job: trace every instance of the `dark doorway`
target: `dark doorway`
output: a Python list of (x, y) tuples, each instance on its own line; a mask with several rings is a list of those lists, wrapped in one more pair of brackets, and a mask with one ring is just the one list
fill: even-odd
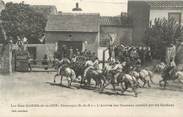
[(79, 49), (77, 50), (82, 51), (82, 41), (59, 41), (58, 44), (58, 51), (61, 50), (61, 49), (63, 45), (67, 46), (67, 48), (73, 47), (71, 48), (74, 50)]
[(36, 59), (37, 55), (36, 57), (36, 47), (28, 47), (28, 51), (30, 55), (30, 56), (32, 59)]

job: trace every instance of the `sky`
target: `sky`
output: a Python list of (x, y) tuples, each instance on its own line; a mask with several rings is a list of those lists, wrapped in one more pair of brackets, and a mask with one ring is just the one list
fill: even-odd
[(15, 3), (23, 1), (27, 4), (42, 5), (54, 5), (56, 6), (58, 11), (67, 12), (72, 12), (72, 8), (76, 7), (75, 6), (75, 3), (78, 2), (80, 7), (81, 9), (82, 7), (84, 13), (100, 13), (100, 15), (105, 16), (115, 16), (120, 15), (121, 12), (126, 12), (127, 10), (127, 0), (4, 0), (4, 2), (15, 2)]

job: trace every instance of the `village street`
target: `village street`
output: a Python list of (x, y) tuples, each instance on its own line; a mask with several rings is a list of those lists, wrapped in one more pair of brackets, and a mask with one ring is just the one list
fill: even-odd
[[(57, 85), (52, 85), (53, 81), (54, 72), (48, 73), (49, 72), (19, 73), (13, 73), (11, 76), (6, 76), (0, 75), (0, 107), (4, 107), (0, 111), (2, 111), (1, 114), (5, 114), (8, 112), (12, 112), (11, 114), (17, 114), (20, 116), (20, 113), (13, 112), (12, 110), (20, 109), (24, 109), (28, 112), (21, 113), (21, 115), (27, 115), (32, 116), (28, 113), (34, 112), (35, 115), (41, 115), (38, 111), (42, 111), (49, 114), (47, 114), (48, 117), (50, 112), (59, 113), (63, 112), (69, 114), (73, 114), (68, 107), (64, 107), (64, 105), (72, 105), (72, 112), (81, 112), (84, 110), (89, 109), (88, 113), (92, 114), (91, 110), (96, 111), (97, 109), (97, 113), (104, 111), (109, 112), (109, 116), (113, 110), (117, 110), (114, 112), (120, 112), (125, 110), (125, 112), (134, 113), (139, 112), (144, 113), (155, 112), (152, 114), (161, 113), (167, 114), (165, 113), (167, 112), (172, 115), (176, 113), (174, 112), (181, 114), (182, 110), (180, 110), (183, 106), (183, 85), (179, 83), (175, 82), (169, 82), (169, 86), (164, 90), (159, 88), (158, 82), (160, 78), (160, 75), (155, 75), (153, 79), (155, 83), (151, 88), (144, 88), (138, 89), (139, 96), (137, 98), (133, 96), (133, 92), (126, 92), (125, 95), (115, 95), (112, 91), (110, 86), (104, 91), (107, 93), (100, 94), (95, 90), (81, 89), (77, 83), (73, 83), (72, 89)], [(50, 107), (20, 107), (25, 105), (29, 105), (33, 104), (42, 105), (50, 105)], [(110, 106), (115, 104), (119, 106), (115, 108)], [(79, 104), (84, 105), (85, 103), (85, 107), (78, 107)], [(115, 116), (120, 115), (120, 113), (113, 113)], [(64, 79), (63, 84), (67, 86), (67, 81), (66, 83)], [(57, 83), (59, 83), (61, 79), (57, 78)], [(12, 107), (14, 106), (19, 104), (19, 107)], [(63, 107), (57, 106), (64, 104)], [(146, 105), (153, 104), (149, 107)], [(155, 104), (160, 106), (156, 107), (155, 108)], [(96, 106), (99, 108), (92, 108)], [(134, 112), (134, 108), (137, 110)], [(101, 103), (103, 105), (101, 108)], [(49, 111), (46, 110), (49, 109)]]

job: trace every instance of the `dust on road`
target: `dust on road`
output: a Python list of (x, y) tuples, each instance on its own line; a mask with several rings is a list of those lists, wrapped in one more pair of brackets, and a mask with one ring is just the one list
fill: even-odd
[[(105, 90), (106, 93), (101, 94), (96, 91), (98, 90), (84, 89), (80, 88), (78, 83), (73, 84), (72, 88), (68, 88), (63, 86), (56, 85), (52, 85), (53, 81), (53, 77), (55, 73), (51, 72), (52, 73), (42, 72), (36, 73), (14, 73), (9, 76), (0, 76), (0, 97), (1, 107), (13, 104), (69, 104), (172, 104), (178, 109), (183, 108), (183, 85), (177, 82), (169, 82), (169, 86), (164, 90), (159, 87), (158, 82), (160, 79), (160, 75), (155, 75), (153, 78), (154, 83), (151, 88), (142, 88), (138, 89), (139, 96), (136, 98), (134, 97), (132, 92), (126, 92), (125, 95), (117, 95), (113, 92), (111, 87)], [(57, 83), (59, 83), (61, 79), (57, 78)], [(62, 84), (67, 85), (66, 80)]]

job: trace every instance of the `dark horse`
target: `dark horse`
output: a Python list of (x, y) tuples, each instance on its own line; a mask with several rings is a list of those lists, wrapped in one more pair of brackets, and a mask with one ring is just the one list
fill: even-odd
[(176, 80), (178, 78), (177, 75), (177, 70), (173, 68), (168, 67), (166, 68), (165, 69), (162, 73), (161, 75), (162, 79), (162, 80), (159, 81), (159, 84), (161, 88), (162, 86), (162, 82), (164, 82), (163, 88), (166, 88), (167, 84), (168, 81), (171, 80)]
[(87, 67), (86, 65), (85, 67), (86, 59), (86, 58), (82, 56), (78, 56), (76, 59), (76, 61), (71, 63), (71, 68), (75, 71), (76, 77), (77, 78), (81, 77), (81, 84), (85, 83), (84, 82), (84, 79), (83, 78), (84, 72)]
[(91, 83), (92, 78), (95, 82), (95, 87), (99, 86), (97, 87), (101, 88), (104, 83), (104, 76), (102, 72), (99, 72), (99, 71), (92, 68), (90, 68), (89, 70), (88, 68), (88, 72), (87, 70), (85, 77), (84, 75), (83, 81), (87, 80), (85, 81), (87, 81), (86, 84), (87, 85), (89, 86)]

